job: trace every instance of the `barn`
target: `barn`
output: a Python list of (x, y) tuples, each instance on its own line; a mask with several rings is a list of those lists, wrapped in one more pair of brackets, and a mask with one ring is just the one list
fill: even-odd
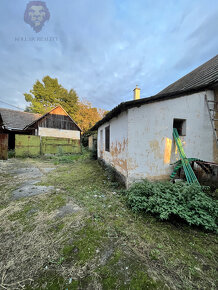
[(177, 129), (187, 156), (213, 163), (218, 163), (217, 131), (218, 126), (218, 55), (213, 58), (163, 90), (155, 96), (140, 99), (140, 89), (136, 87), (134, 91), (134, 100), (125, 102), (120, 104), (107, 114), (103, 119), (96, 123), (92, 130), (98, 130), (98, 159), (104, 163), (113, 167), (116, 171), (127, 187), (136, 180), (147, 179), (154, 180), (169, 179), (172, 169), (172, 164), (180, 158), (173, 136), (173, 128)]
[(26, 131), (31, 131), (32, 135), (64, 138), (68, 138), (76, 140), (80, 140), (80, 136), (81, 130), (74, 120), (71, 118), (61, 106), (57, 106), (57, 107), (35, 120), (34, 120), (29, 124), (24, 127), (25, 132)]
[(0, 134), (7, 134), (8, 136), (8, 146), (9, 150), (13, 150), (15, 147), (15, 134), (21, 134), (32, 135), (32, 131), (26, 130), (23, 129), (29, 124), (35, 120), (42, 116), (40, 114), (36, 114), (19, 111), (9, 109), (1, 108), (0, 109)]
[[(25, 140), (37, 140), (44, 138), (44, 140), (50, 140), (49, 142), (60, 143), (65, 139), (70, 140), (77, 140), (77, 144), (80, 144), (81, 129), (79, 127), (76, 123), (67, 113), (61, 106), (57, 106), (45, 114), (44, 115), (36, 114), (25, 112), (18, 111), (2, 108), (0, 108), (0, 132), (1, 136), (0, 140), (3, 139), (3, 133), (8, 139), (8, 149), (11, 150), (15, 149), (16, 145), (16, 137), (19, 142), (17, 142), (17, 146), (19, 146), (18, 144), (25, 146)], [(28, 139), (24, 139), (26, 138), (21, 135), (29, 136)], [(38, 138), (33, 138), (30, 136), (38, 136)], [(5, 136), (4, 141), (5, 143)]]

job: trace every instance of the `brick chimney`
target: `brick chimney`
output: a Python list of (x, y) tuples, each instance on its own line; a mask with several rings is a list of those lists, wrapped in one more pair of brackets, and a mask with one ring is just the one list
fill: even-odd
[(137, 84), (136, 87), (133, 91), (134, 91), (134, 100), (136, 100), (140, 99), (140, 88), (138, 88)]

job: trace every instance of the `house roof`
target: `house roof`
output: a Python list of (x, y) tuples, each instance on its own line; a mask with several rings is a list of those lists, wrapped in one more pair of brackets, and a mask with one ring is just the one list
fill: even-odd
[(0, 108), (0, 119), (2, 119), (3, 123), (2, 125), (4, 129), (11, 130), (26, 130), (32, 126), (34, 124), (46, 116), (53, 111), (58, 108), (61, 108), (72, 121), (78, 128), (81, 132), (82, 131), (81, 129), (76, 123), (67, 113), (60, 105), (51, 110), (45, 114), (44, 115), (31, 113), (2, 108)]
[(57, 108), (61, 108), (71, 120), (77, 127), (80, 130), (78, 131), (82, 131), (80, 127), (78, 125), (70, 116), (63, 108), (63, 107), (59, 105), (57, 106), (48, 112), (43, 115), (40, 115), (39, 118), (34, 120), (30, 123), (25, 126), (24, 129), (27, 129), (37, 122), (45, 117), (53, 111), (57, 109)]
[(25, 112), (8, 109), (2, 108), (0, 108), (0, 115), (3, 122), (3, 126), (5, 129), (12, 130), (22, 130), (30, 123), (37, 119), (41, 116), (40, 114), (36, 114)]
[(161, 91), (157, 94), (153, 96), (136, 100), (129, 101), (121, 103), (113, 109), (102, 119), (95, 124), (91, 129), (91, 131), (97, 130), (101, 125), (107, 122), (121, 113), (131, 108), (135, 107), (139, 107), (144, 104), (176, 98), (180, 97), (186, 94), (187, 95), (191, 94), (196, 93), (203, 90), (212, 88), (218, 84), (218, 55), (217, 55), (211, 59), (194, 70), (178, 80)]

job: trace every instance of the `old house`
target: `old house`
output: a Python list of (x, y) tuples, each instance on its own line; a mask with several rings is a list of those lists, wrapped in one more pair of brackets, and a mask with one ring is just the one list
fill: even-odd
[(96, 123), (92, 130), (98, 130), (98, 158), (107, 164), (112, 165), (128, 187), (133, 181), (147, 178), (153, 180), (168, 179), (173, 170), (170, 164), (180, 159), (173, 138), (173, 127), (177, 129), (182, 140), (185, 152), (188, 157), (193, 157), (212, 162), (218, 162), (217, 138), (218, 118), (216, 110), (218, 109), (218, 55), (185, 76), (169, 86), (154, 96), (140, 99), (140, 89), (136, 87), (134, 91), (134, 100), (125, 102), (120, 104), (107, 114), (103, 119)]
[(38, 136), (45, 137), (66, 138), (76, 140), (80, 140), (81, 129), (79, 127), (75, 122), (66, 112), (60, 105), (56, 107), (47, 113), (43, 115), (24, 112), (1, 108), (0, 109), (0, 134), (8, 134), (8, 145), (9, 149), (15, 149), (15, 135), (21, 134), (24, 135), (33, 135)]

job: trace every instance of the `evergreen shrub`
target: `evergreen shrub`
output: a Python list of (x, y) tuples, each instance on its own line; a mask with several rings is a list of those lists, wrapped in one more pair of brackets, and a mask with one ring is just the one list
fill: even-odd
[(152, 182), (146, 180), (133, 184), (131, 188), (126, 191), (128, 204), (135, 212), (144, 211), (153, 214), (162, 220), (170, 220), (174, 215), (186, 221), (190, 225), (202, 226), (204, 229), (217, 232), (217, 227), (218, 205), (217, 201), (213, 199), (204, 192), (204, 188), (194, 184), (190, 185), (186, 183), (180, 182), (174, 184), (170, 182)]

